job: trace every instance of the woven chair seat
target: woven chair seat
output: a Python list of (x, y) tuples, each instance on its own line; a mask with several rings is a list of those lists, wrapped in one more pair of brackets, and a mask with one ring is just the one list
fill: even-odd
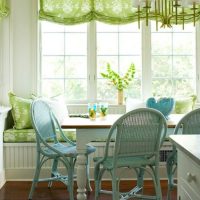
[[(123, 158), (118, 158), (117, 162), (116, 164), (118, 168), (123, 167), (135, 168), (143, 166), (145, 167), (147, 165), (155, 165), (155, 160), (152, 159), (152, 160), (145, 157), (125, 157), (127, 158), (121, 157)], [(104, 162), (103, 160), (102, 164), (104, 167), (104, 168), (109, 170), (113, 168), (113, 157), (108, 157)], [(97, 162), (103, 158), (101, 157), (98, 157), (94, 158), (94, 161)]]

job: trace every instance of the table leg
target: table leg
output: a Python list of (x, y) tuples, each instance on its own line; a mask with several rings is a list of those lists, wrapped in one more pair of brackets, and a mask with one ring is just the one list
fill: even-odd
[(107, 135), (109, 130), (110, 129), (91, 129), (87, 128), (89, 129), (76, 129), (77, 150), (78, 154), (77, 159), (77, 187), (78, 185), (77, 192), (77, 200), (85, 200), (87, 199), (86, 190), (86, 168), (87, 160), (85, 155), (87, 146), (85, 145), (87, 144), (94, 139), (99, 138), (105, 138), (105, 135)]
[(77, 184), (78, 188), (77, 189), (77, 200), (85, 200), (87, 199), (86, 192), (86, 164), (87, 163), (85, 154), (79, 154), (77, 158)]
[(77, 192), (77, 200), (85, 200), (87, 199), (86, 190), (86, 171), (87, 159), (85, 155), (87, 146), (85, 145), (89, 142), (89, 138), (91, 137), (87, 137), (87, 135), (89, 131), (86, 129), (78, 129), (76, 130), (77, 142), (77, 150), (78, 154), (77, 159), (77, 187), (78, 185)]

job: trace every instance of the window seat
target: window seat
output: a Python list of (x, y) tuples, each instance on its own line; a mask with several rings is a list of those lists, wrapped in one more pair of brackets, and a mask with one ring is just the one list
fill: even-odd
[[(6, 143), (35, 143), (36, 141), (35, 133), (34, 129), (21, 129), (19, 130), (12, 128), (4, 131), (3, 136), (3, 142)], [(75, 141), (76, 141), (76, 135), (75, 130), (64, 130), (64, 135), (70, 139), (70, 140)], [(60, 137), (59, 140), (60, 142), (64, 142)]]

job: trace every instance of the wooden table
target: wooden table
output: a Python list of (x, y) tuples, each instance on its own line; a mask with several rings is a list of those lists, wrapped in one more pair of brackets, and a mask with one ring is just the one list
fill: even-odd
[[(109, 114), (105, 119), (100, 118), (96, 118), (96, 120), (92, 120), (88, 119), (75, 117), (73, 118), (66, 118), (64, 122), (62, 124), (62, 128), (69, 129), (76, 129), (76, 134), (77, 150), (78, 154), (77, 159), (77, 183), (78, 187), (77, 192), (77, 199), (80, 200), (85, 200), (87, 199), (85, 185), (86, 187), (86, 159), (85, 155), (86, 149), (86, 144), (97, 139), (99, 140), (104, 139), (108, 135), (109, 129), (113, 124), (121, 115), (113, 115)], [(168, 128), (174, 128), (177, 123), (183, 115), (171, 115), (168, 121)]]

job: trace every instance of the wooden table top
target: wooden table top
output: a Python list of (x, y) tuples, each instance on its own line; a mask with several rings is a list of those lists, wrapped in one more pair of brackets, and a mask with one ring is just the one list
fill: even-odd
[[(113, 124), (121, 115), (122, 114), (110, 114), (106, 116), (106, 118), (101, 119), (103, 118), (98, 117), (94, 120), (91, 120), (87, 118), (73, 117), (69, 117), (64, 120), (61, 126), (63, 127), (61, 128), (72, 129), (70, 128), (77, 129), (84, 129), (91, 128), (89, 129), (106, 128), (110, 128)], [(167, 119), (168, 128), (174, 128), (178, 122), (183, 116), (182, 114), (171, 114), (169, 117), (168, 121)]]

